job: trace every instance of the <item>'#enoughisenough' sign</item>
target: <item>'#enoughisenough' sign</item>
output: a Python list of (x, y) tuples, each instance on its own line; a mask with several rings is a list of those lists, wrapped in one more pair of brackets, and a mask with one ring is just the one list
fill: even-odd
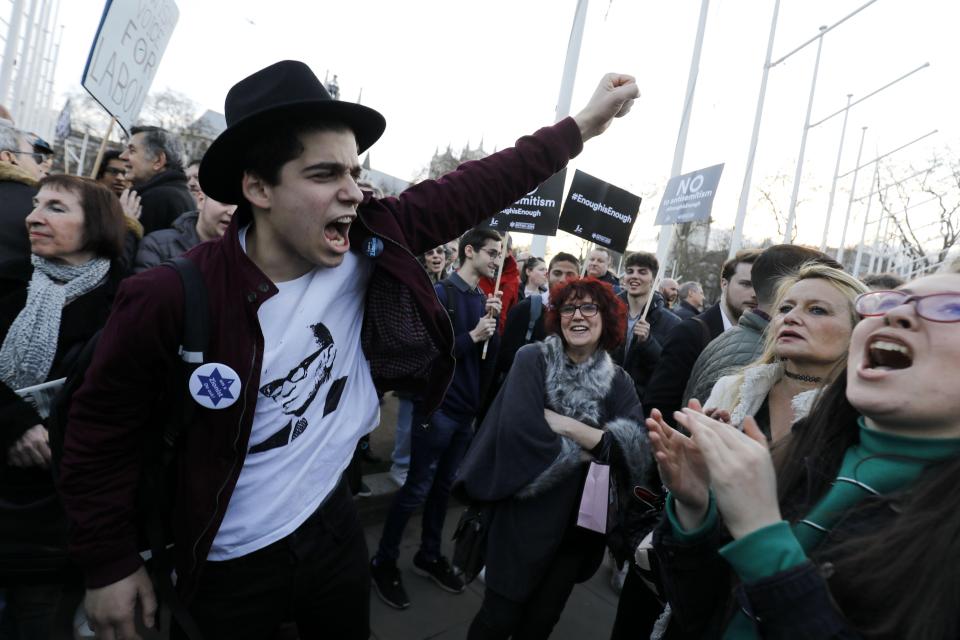
[(572, 234), (618, 252), (625, 252), (642, 198), (578, 170), (577, 169), (561, 214), (559, 228)]

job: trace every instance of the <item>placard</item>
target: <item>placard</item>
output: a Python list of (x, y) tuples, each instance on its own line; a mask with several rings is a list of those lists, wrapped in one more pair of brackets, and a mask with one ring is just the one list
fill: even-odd
[(618, 252), (624, 253), (641, 203), (640, 197), (585, 173), (577, 169), (560, 218), (559, 228), (572, 234)]
[(676, 224), (709, 220), (714, 197), (724, 165), (719, 164), (704, 169), (673, 177), (667, 184), (655, 221), (656, 225)]
[(483, 225), (503, 233), (510, 232), (520, 232), (546, 236), (555, 236), (558, 228), (566, 170), (564, 169), (549, 178), (535, 189), (496, 215), (485, 221)]
[(127, 133), (137, 119), (179, 16), (179, 11), (174, 0), (107, 0), (82, 76), (82, 85), (118, 122)]

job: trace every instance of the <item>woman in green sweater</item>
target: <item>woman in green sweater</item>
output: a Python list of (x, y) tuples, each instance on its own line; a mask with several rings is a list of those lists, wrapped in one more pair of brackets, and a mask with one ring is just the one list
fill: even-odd
[(743, 432), (701, 414), (697, 405), (675, 415), (691, 436), (672, 430), (655, 411), (648, 425), (662, 479), (670, 491), (666, 518), (653, 539), (672, 612), (667, 638), (960, 638), (960, 367), (960, 274), (950, 273), (921, 278), (893, 292), (870, 292), (857, 298), (857, 312), (863, 317), (852, 334), (846, 374), (827, 389), (812, 413), (771, 451), (752, 418), (745, 421)]

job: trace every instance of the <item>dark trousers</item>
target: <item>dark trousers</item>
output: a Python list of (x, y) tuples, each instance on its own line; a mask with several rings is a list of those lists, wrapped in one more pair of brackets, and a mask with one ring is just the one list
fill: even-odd
[(636, 638), (645, 638), (649, 637), (657, 620), (663, 611), (664, 606), (647, 586), (636, 572), (632, 565), (625, 579), (618, 603), (615, 621), (610, 640), (630, 640)]
[(565, 547), (556, 557), (539, 585), (525, 602), (515, 602), (487, 588), (481, 608), (471, 624), (467, 636), (467, 640), (535, 640), (548, 638), (560, 617), (584, 564), (587, 560), (587, 555)]
[[(365, 639), (369, 637), (369, 582), (368, 553), (360, 521), (347, 485), (342, 480), (327, 501), (294, 532), (269, 546), (242, 557), (220, 562), (207, 562), (203, 568), (196, 596), (187, 605), (206, 639), (256, 639), (271, 638), (282, 622), (295, 621), (301, 640), (322, 639)], [(183, 634), (175, 628), (171, 638), (184, 638)]]
[(377, 554), (377, 562), (395, 562), (399, 556), (399, 547), (403, 532), (412, 513), (424, 504), (420, 553), (425, 558), (432, 561), (440, 557), (442, 532), (451, 487), (460, 464), (473, 437), (472, 418), (452, 417), (437, 410), (429, 420), (420, 415), (413, 415), (411, 438), (411, 459), (406, 481), (396, 496), (386, 519)]

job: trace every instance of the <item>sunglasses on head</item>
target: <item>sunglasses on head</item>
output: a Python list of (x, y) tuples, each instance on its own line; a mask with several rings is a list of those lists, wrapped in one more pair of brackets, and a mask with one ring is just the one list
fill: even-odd
[(912, 303), (918, 316), (929, 321), (947, 323), (960, 322), (960, 293), (937, 293), (920, 296), (911, 295), (903, 291), (873, 291), (862, 294), (855, 299), (855, 310), (863, 317), (873, 317), (882, 316), (894, 309), (904, 304)]

